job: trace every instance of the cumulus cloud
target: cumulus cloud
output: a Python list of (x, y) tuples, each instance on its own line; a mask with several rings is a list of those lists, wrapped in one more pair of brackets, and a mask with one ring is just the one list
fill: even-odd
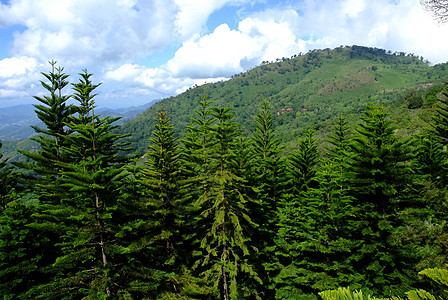
[(12, 52), (18, 56), (30, 56), (40, 58), (43, 62), (54, 57), (66, 65), (76, 65), (80, 63), (87, 65), (94, 63), (114, 62), (151, 54), (154, 50), (160, 50), (172, 41), (174, 28), (174, 19), (177, 8), (172, 2), (160, 0), (148, 1), (142, 1), (74, 0), (61, 1), (57, 0), (20, 0), (12, 2), (10, 6), (4, 5), (0, 6), (0, 16), (5, 17), (2, 25), (21, 25), (25, 27), (24, 31), (16, 32), (12, 46)]
[(0, 60), (0, 100), (7, 100), (15, 97), (19, 98), (27, 96), (29, 90), (34, 90), (39, 79), (40, 74), (39, 71), (41, 66), (34, 58), (28, 57), (15, 57), (11, 58), (7, 58)]
[(106, 83), (117, 82), (124, 84), (127, 88), (119, 90), (117, 88), (114, 92), (116, 96), (108, 95), (109, 98), (113, 98), (119, 95), (128, 94), (126, 95), (134, 94), (134, 96), (144, 96), (150, 99), (159, 99), (183, 92), (190, 87), (194, 85), (200, 85), (206, 82), (212, 82), (227, 79), (222, 77), (201, 78), (197, 79), (189, 77), (179, 77), (169, 71), (165, 66), (154, 68), (148, 68), (134, 64), (125, 64), (117, 68), (106, 72), (103, 79)]
[(289, 56), (302, 50), (302, 45), (291, 29), (291, 20), (295, 21), (298, 16), (296, 11), (286, 11), (266, 15), (246, 18), (239, 23), (238, 30), (231, 30), (227, 24), (220, 25), (210, 34), (202, 36), (196, 36), (185, 42), (175, 54), (174, 58), (168, 62), (167, 67), (175, 76), (187, 76), (192, 78), (225, 77), (244, 71), (259, 64), (264, 60), (273, 60), (278, 57)]
[(247, 3), (254, 2), (251, 0), (174, 0), (174, 1), (178, 8), (175, 24), (178, 32), (181, 36), (188, 38), (195, 34), (202, 32), (208, 18), (214, 11), (218, 10), (227, 5), (231, 5), (238, 6)]
[(15, 76), (25, 75), (36, 70), (37, 65), (37, 61), (33, 58), (29, 57), (14, 57), (12, 58), (6, 58), (0, 61), (0, 78), (7, 78)]

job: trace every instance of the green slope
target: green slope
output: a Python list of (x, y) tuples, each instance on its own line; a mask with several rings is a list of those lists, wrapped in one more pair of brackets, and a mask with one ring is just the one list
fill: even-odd
[[(243, 132), (250, 134), (254, 116), (262, 99), (269, 99), (273, 105), (276, 124), (282, 140), (287, 144), (296, 141), (310, 126), (321, 136), (325, 135), (336, 117), (342, 113), (351, 122), (356, 122), (359, 112), (364, 109), (367, 102), (381, 102), (391, 107), (392, 115), (398, 118), (399, 125), (405, 127), (402, 132), (408, 134), (426, 125), (430, 115), (431, 105), (424, 105), (422, 109), (408, 110), (403, 97), (405, 91), (413, 87), (426, 89), (435, 85), (439, 85), (448, 79), (448, 71), (447, 64), (432, 66), (419, 57), (402, 53), (394, 54), (381, 49), (353, 46), (333, 49), (315, 50), (303, 55), (290, 58), (284, 58), (271, 63), (266, 63), (247, 72), (235, 75), (231, 80), (194, 87), (175, 97), (164, 99), (164, 104), (179, 134), (183, 133), (196, 108), (196, 102), (201, 94), (209, 95), (215, 106), (235, 107), (235, 120), (241, 124)], [(144, 153), (153, 124), (153, 120), (161, 106), (157, 103), (136, 118), (123, 125), (122, 131), (132, 133), (131, 141), (139, 153)]]

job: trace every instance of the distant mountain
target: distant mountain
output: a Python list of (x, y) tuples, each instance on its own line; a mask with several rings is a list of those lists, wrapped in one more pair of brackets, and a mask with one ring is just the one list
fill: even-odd
[[(254, 118), (261, 102), (267, 98), (272, 104), (275, 124), (278, 134), (283, 141), (291, 149), (308, 128), (313, 128), (318, 136), (323, 137), (328, 133), (337, 116), (344, 115), (349, 123), (357, 122), (361, 112), (368, 102), (380, 102), (390, 107), (391, 116), (403, 127), (399, 133), (405, 135), (420, 130), (429, 123), (435, 100), (435, 93), (441, 89), (441, 84), (448, 79), (448, 63), (431, 66), (420, 57), (413, 54), (395, 53), (381, 49), (356, 46), (341, 47), (334, 49), (317, 50), (287, 58), (278, 59), (274, 62), (265, 62), (260, 66), (246, 72), (234, 75), (231, 80), (207, 84), (192, 88), (177, 96), (163, 100), (164, 106), (178, 134), (182, 135), (198, 107), (196, 102), (200, 100), (200, 95), (207, 95), (213, 106), (233, 107), (235, 116), (234, 121), (239, 123), (244, 134), (249, 135), (254, 126)], [(156, 104), (135, 118), (122, 125), (122, 133), (133, 133), (129, 140), (139, 153), (147, 151), (148, 138), (153, 130), (154, 121), (161, 106)], [(408, 108), (405, 96), (414, 89), (422, 99), (422, 104)]]
[[(40, 121), (36, 116), (34, 105), (28, 104), (30, 105), (20, 105), (3, 108), (0, 108), (0, 141), (23, 139), (32, 136), (35, 132), (29, 125), (39, 125)], [(117, 109), (103, 108), (98, 108), (97, 113), (106, 116), (121, 117), (120, 124), (133, 118), (159, 100), (154, 100), (143, 105)]]
[(34, 111), (34, 107), (31, 105), (18, 105), (4, 108), (0, 108), (0, 140), (14, 140), (26, 138), (32, 135), (35, 131), (29, 125), (37, 125), (39, 121)]

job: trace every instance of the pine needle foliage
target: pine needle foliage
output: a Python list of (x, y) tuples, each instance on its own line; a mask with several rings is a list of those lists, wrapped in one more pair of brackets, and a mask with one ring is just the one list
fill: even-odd
[(64, 89), (68, 84), (68, 75), (63, 72), (63, 68), (56, 65), (57, 61), (49, 61), (52, 69), (49, 73), (41, 73), (49, 82), (41, 81), (41, 86), (50, 94), (42, 97), (35, 96), (34, 98), (41, 103), (34, 105), (37, 116), (45, 126), (44, 128), (36, 126), (31, 126), (39, 136), (31, 138), (39, 144), (40, 149), (37, 153), (29, 151), (17, 150), (32, 161), (32, 163), (19, 162), (15, 164), (20, 167), (28, 170), (33, 176), (28, 176), (26, 180), (35, 184), (34, 189), (38, 188), (41, 190), (38, 194), (46, 196), (39, 200), (45, 203), (50, 202), (57, 202), (58, 198), (55, 195), (57, 189), (54, 185), (55, 179), (59, 176), (58, 173), (60, 169), (58, 162), (66, 160), (62, 152), (62, 147), (67, 145), (64, 137), (70, 134), (70, 130), (66, 125), (75, 110), (74, 106), (67, 103), (71, 95), (65, 95)]
[(290, 171), (292, 178), (292, 183), (296, 193), (306, 192), (310, 188), (318, 186), (315, 180), (316, 174), (316, 167), (318, 160), (317, 144), (313, 136), (315, 132), (311, 129), (306, 132), (306, 137), (300, 140), (298, 146), (298, 150), (293, 152), (290, 157)]
[(235, 123), (231, 122), (233, 115), (230, 108), (211, 108), (211, 114), (215, 119), (214, 124), (210, 127), (210, 131), (213, 147), (208, 165), (207, 188), (204, 192), (195, 202), (201, 213), (199, 222), (202, 233), (200, 239), (200, 251), (196, 267), (206, 279), (210, 280), (216, 292), (216, 297), (223, 299), (236, 299), (254, 291), (245, 291), (244, 284), (240, 279), (247, 275), (250, 280), (261, 281), (248, 261), (248, 257), (252, 249), (249, 244), (250, 240), (245, 234), (247, 228), (255, 225), (249, 217), (246, 204), (249, 200), (242, 189), (245, 183), (244, 179), (234, 174), (231, 168), (232, 151), (235, 147), (235, 141), (239, 134)]
[(439, 141), (443, 145), (448, 145), (448, 81), (445, 85), (445, 89), (442, 92), (443, 97), (438, 98), (437, 110), (437, 114), (433, 118), (434, 123), (432, 125), (435, 135)]
[(176, 294), (183, 295), (183, 291), (188, 295), (183, 284), (193, 284), (194, 278), (181, 271), (185, 260), (182, 255), (186, 254), (183, 248), (182, 242), (185, 234), (185, 218), (188, 210), (185, 203), (186, 198), (183, 186), (183, 163), (180, 156), (180, 147), (177, 140), (174, 136), (173, 126), (170, 121), (162, 103), (150, 142), (149, 149), (146, 155), (147, 159), (146, 166), (142, 169), (140, 179), (144, 188), (143, 200), (146, 206), (147, 216), (146, 224), (147, 232), (142, 234), (148, 237), (155, 269), (159, 270), (162, 275), (158, 293), (166, 296)]
[(358, 230), (354, 237), (358, 242), (356, 253), (350, 258), (355, 260), (354, 264), (357, 268), (359, 273), (364, 275), (371, 288), (376, 293), (381, 294), (386, 290), (390, 293), (404, 293), (404, 291), (396, 291), (395, 287), (408, 279), (404, 275), (404, 270), (394, 272), (393, 270), (401, 269), (401, 259), (396, 255), (391, 237), (393, 228), (400, 224), (397, 215), (401, 210), (403, 205), (412, 202), (412, 193), (407, 188), (412, 179), (409, 165), (412, 155), (410, 140), (400, 140), (394, 134), (395, 128), (388, 116), (387, 109), (379, 105), (369, 104), (350, 144), (351, 156), (349, 167), (350, 193), (354, 198), (353, 205)]
[[(2, 212), (6, 207), (8, 203), (14, 199), (14, 190), (17, 185), (17, 181), (14, 178), (13, 167), (8, 164), (8, 158), (4, 159), (2, 153), (0, 153), (0, 212)], [(0, 150), (2, 146), (2, 144), (0, 141)]]
[(432, 288), (430, 293), (427, 291), (421, 289), (417, 290), (410, 291), (406, 293), (410, 300), (422, 300), (426, 299), (431, 300), (442, 299), (446, 299), (448, 296), (448, 270), (444, 268), (430, 268), (421, 271), (418, 275), (423, 275), (431, 280), (433, 284), (435, 283), (437, 287)]
[(120, 279), (119, 272), (116, 267), (128, 250), (117, 242), (115, 235), (119, 230), (121, 224), (117, 219), (120, 191), (123, 187), (123, 181), (126, 176), (125, 167), (127, 159), (116, 154), (121, 150), (126, 150), (126, 145), (118, 141), (124, 136), (113, 132), (115, 127), (111, 124), (116, 120), (108, 117), (103, 119), (93, 113), (94, 105), (92, 92), (97, 85), (92, 85), (90, 79), (91, 75), (85, 71), (81, 75), (82, 81), (74, 86), (78, 90), (77, 99), (83, 101), (87, 99), (76, 117), (72, 116), (66, 126), (73, 132), (64, 138), (67, 146), (62, 147), (64, 155), (70, 160), (58, 162), (59, 172), (56, 184), (65, 191), (60, 194), (62, 206), (49, 207), (44, 214), (59, 221), (65, 227), (65, 232), (62, 236), (62, 242), (58, 245), (62, 252), (53, 265), (50, 271), (54, 277), (53, 281), (36, 289), (37, 296), (44, 298), (56, 298), (64, 294), (74, 298), (82, 297), (101, 298), (117, 294), (123, 284)]

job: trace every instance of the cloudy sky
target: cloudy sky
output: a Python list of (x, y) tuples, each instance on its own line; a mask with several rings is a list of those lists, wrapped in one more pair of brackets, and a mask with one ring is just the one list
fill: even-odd
[(94, 74), (94, 82), (102, 82), (96, 104), (102, 107), (126, 107), (141, 104), (180, 93), (192, 85), (226, 79), (232, 75), (254, 67), (266, 60), (270, 61), (315, 49), (332, 48), (342, 45), (361, 45), (418, 54), (434, 64), (448, 61), (448, 24), (438, 24), (420, 5), (418, 0), (183, 0), (0, 0), (0, 107), (34, 102), (32, 96), (44, 93), (38, 81), (44, 78), (39, 74), (50, 70), (49, 60), (55, 59), (71, 77), (71, 82), (77, 82), (77, 73), (85, 69)]

